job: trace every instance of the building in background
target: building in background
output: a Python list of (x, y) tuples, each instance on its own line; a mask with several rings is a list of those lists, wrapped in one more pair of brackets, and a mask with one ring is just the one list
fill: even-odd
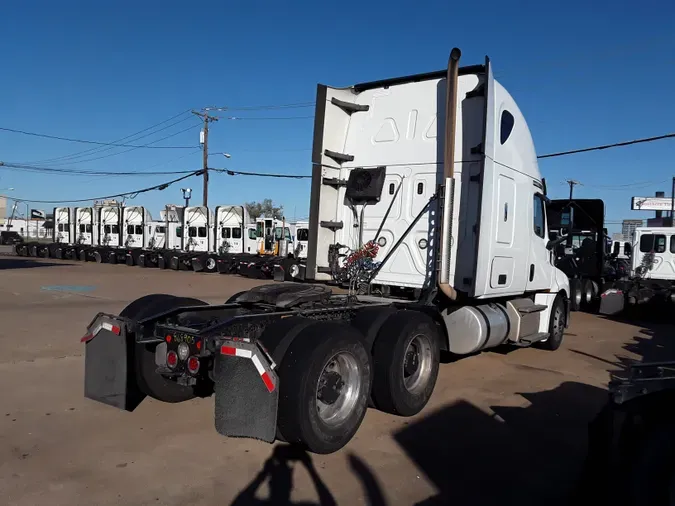
[(635, 229), (643, 225), (643, 220), (639, 219), (624, 219), (622, 222), (622, 233), (623, 237), (627, 238), (632, 242), (634, 239), (635, 233)]

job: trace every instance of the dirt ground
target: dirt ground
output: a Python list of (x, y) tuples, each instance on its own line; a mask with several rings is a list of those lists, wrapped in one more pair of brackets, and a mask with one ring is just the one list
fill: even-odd
[(562, 348), (556, 352), (527, 349), (500, 350), (452, 361), (442, 366), (432, 402), (414, 419), (397, 418), (370, 409), (355, 439), (343, 451), (327, 456), (298, 454), (284, 445), (273, 446), (255, 441), (222, 438), (213, 427), (212, 400), (197, 400), (173, 406), (146, 399), (134, 413), (122, 412), (83, 398), (83, 346), (79, 343), (87, 324), (98, 311), (118, 312), (130, 301), (147, 293), (175, 293), (220, 303), (233, 293), (261, 283), (242, 277), (0, 257), (0, 431), (0, 494), (10, 505), (142, 505), (315, 504), (374, 505), (449, 504), (564, 504), (578, 477), (585, 454), (587, 424), (604, 402), (610, 372), (620, 370), (628, 361), (663, 357), (661, 348), (672, 326), (628, 324), (576, 312)]

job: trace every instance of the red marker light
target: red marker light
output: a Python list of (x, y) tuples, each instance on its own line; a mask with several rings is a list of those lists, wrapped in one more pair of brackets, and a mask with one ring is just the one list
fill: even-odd
[(188, 370), (192, 375), (196, 374), (199, 370), (200, 366), (200, 362), (198, 358), (194, 356), (192, 356), (188, 359), (187, 366)]
[(171, 343), (172, 339), (172, 336), (170, 335), (166, 335), (165, 341), (168, 343)]
[(167, 364), (170, 368), (174, 368), (177, 365), (178, 361), (178, 356), (176, 352), (174, 351), (169, 351), (167, 354), (167, 359), (166, 357)]
[(197, 341), (196, 344), (197, 349), (200, 350), (201, 350), (201, 341)]

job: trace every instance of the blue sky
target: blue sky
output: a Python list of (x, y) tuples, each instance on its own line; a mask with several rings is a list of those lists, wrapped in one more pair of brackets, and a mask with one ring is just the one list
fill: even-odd
[[(313, 102), (317, 82), (340, 85), (443, 68), (453, 45), (462, 48), (464, 64), (481, 63), (486, 54), (492, 58), (496, 76), (516, 98), (531, 127), (538, 154), (674, 132), (675, 100), (672, 91), (675, 73), (675, 3), (662, 1), (522, 2), (374, 1), (350, 4), (336, 2), (200, 1), (159, 0), (100, 2), (65, 0), (57, 1), (6, 2), (0, 21), (0, 126), (75, 138), (114, 141), (190, 109), (213, 105), (234, 107)], [(585, 184), (575, 190), (578, 197), (606, 199), (608, 220), (652, 215), (630, 211), (630, 197), (670, 189), (675, 140), (541, 161), (540, 167), (553, 198), (568, 194), (563, 180), (571, 177)], [(256, 117), (300, 117), (295, 119), (233, 121), (224, 119), (211, 126), (210, 152), (231, 152), (230, 160), (214, 154), (209, 165), (240, 170), (309, 174), (313, 123), (311, 107), (259, 112), (234, 111), (225, 115)], [(109, 171), (184, 170), (201, 168), (198, 120), (188, 119), (159, 133), (134, 142), (140, 145), (195, 125), (193, 129), (156, 144), (191, 146), (195, 149), (137, 149), (115, 156), (102, 156), (124, 151), (122, 147), (72, 159), (40, 162), (97, 147), (0, 132), (0, 160), (54, 167)], [(0, 169), (0, 188), (14, 187), (16, 196), (35, 199), (84, 198), (138, 189), (166, 181), (174, 176), (109, 177), (48, 175)], [(310, 181), (269, 179), (212, 174), (210, 204), (234, 203), (270, 197), (284, 205), (288, 218), (307, 216)], [(196, 203), (201, 201), (201, 180), (194, 179), (163, 191), (144, 194), (134, 199), (156, 213), (166, 202), (181, 203), (180, 186), (190, 185)], [(644, 181), (650, 184), (621, 187)]]

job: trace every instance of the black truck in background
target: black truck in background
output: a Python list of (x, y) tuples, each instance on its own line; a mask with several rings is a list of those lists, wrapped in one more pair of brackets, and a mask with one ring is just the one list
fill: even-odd
[(547, 201), (547, 213), (550, 239), (556, 244), (552, 251), (555, 256), (555, 265), (566, 274), (570, 281), (570, 310), (575, 311), (582, 310), (596, 312), (599, 306), (600, 294), (617, 280), (629, 275), (629, 265), (619, 259), (617, 255), (611, 251), (611, 241), (604, 226), (605, 205), (601, 199), (558, 199)]

